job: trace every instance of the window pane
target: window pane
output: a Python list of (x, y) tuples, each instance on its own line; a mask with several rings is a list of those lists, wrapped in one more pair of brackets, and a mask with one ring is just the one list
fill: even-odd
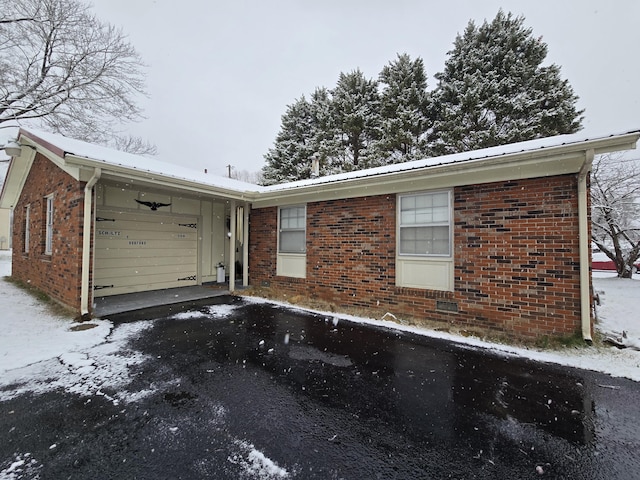
[(306, 250), (306, 208), (303, 206), (298, 206), (294, 207), (285, 207), (280, 209), (280, 225), (279, 252), (286, 253), (304, 253)]
[(424, 225), (432, 223), (449, 223), (449, 196), (447, 192), (440, 192), (438, 193), (416, 195), (401, 197), (400, 218), (401, 225)]
[(280, 251), (284, 253), (305, 253), (305, 231), (282, 231), (280, 235)]
[(293, 207), (289, 208), (285, 208), (281, 209), (280, 215), (281, 223), (281, 229), (296, 229), (305, 228), (305, 211), (304, 207)]
[(53, 226), (53, 198), (49, 197), (46, 200), (46, 226), (45, 249), (45, 254), (52, 254)]
[(400, 230), (399, 253), (413, 255), (450, 255), (450, 198), (448, 192), (438, 192), (404, 196), (400, 198)]
[(25, 223), (24, 246), (24, 251), (25, 253), (29, 253), (30, 234), (30, 206), (25, 207)]
[(450, 255), (449, 226), (437, 226), (435, 227), (404, 227), (400, 229), (400, 253), (412, 255)]

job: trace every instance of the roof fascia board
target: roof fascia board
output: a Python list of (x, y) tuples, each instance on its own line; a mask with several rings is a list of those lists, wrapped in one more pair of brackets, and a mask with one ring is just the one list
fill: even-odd
[(463, 185), (576, 173), (582, 168), (587, 150), (592, 150), (597, 154), (634, 149), (640, 135), (640, 131), (627, 134), (569, 144), (464, 161), (387, 173), (365, 177), (345, 179), (333, 182), (319, 183), (287, 189), (286, 184), (280, 189), (261, 193), (252, 205), (256, 208), (313, 201), (333, 200), (343, 198), (405, 192), (419, 189), (438, 188), (447, 188)]
[(27, 177), (31, 169), (36, 152), (30, 149), (28, 154), (25, 158), (24, 154), (19, 157), (15, 157), (11, 159), (9, 166), (0, 195), (0, 208), (5, 208), (12, 209), (17, 203), (26, 182)]
[(37, 137), (35, 137), (37, 140), (32, 139), (30, 135), (23, 132), (20, 137), (19, 143), (28, 145), (34, 147), (36, 151), (44, 156), (55, 165), (71, 176), (76, 180), (80, 180), (80, 168), (66, 164), (64, 156), (64, 152), (47, 142), (43, 141)]
[(248, 192), (230, 189), (204, 184), (199, 182), (175, 177), (165, 176), (159, 173), (145, 171), (132, 169), (128, 167), (110, 164), (102, 161), (93, 160), (88, 158), (67, 154), (64, 159), (69, 163), (83, 167), (93, 168), (98, 167), (102, 168), (103, 172), (102, 178), (108, 178), (118, 180), (124, 180), (130, 182), (138, 182), (166, 188), (178, 188), (190, 192), (242, 201), (252, 201), (257, 192)]
[(253, 207), (257, 208), (287, 204), (334, 200), (344, 198), (391, 194), (460, 186), (558, 175), (573, 174), (579, 172), (585, 157), (577, 154), (568, 155), (560, 161), (548, 162), (535, 159), (517, 164), (501, 164), (487, 165), (478, 163), (472, 166), (468, 163), (455, 165), (456, 169), (449, 165), (405, 172), (391, 176), (376, 177), (377, 182), (372, 182), (373, 178), (360, 179), (360, 182), (348, 181), (317, 185), (312, 188), (273, 192), (277, 194), (267, 196), (264, 194), (253, 202)]

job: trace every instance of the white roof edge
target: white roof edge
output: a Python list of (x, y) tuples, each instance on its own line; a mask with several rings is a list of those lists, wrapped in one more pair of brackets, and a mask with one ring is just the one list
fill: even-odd
[(626, 141), (635, 143), (640, 137), (640, 130), (632, 130), (616, 134), (589, 136), (580, 133), (551, 137), (436, 157), (339, 174), (279, 184), (265, 187), (215, 175), (209, 174), (175, 164), (115, 150), (54, 134), (28, 129), (19, 130), (37, 144), (39, 140), (54, 146), (62, 151), (65, 161), (72, 165), (87, 167), (112, 168), (114, 172), (121, 174), (132, 172), (148, 179), (156, 177), (169, 181), (173, 180), (182, 185), (200, 186), (224, 195), (239, 196), (248, 200), (259, 197), (264, 193), (275, 194), (300, 188), (404, 172), (426, 168), (467, 162), (471, 162), (530, 154), (544, 150), (550, 154), (554, 151), (574, 146), (585, 150), (598, 143), (614, 145), (617, 138), (621, 141), (626, 137), (631, 137)]
[(532, 153), (543, 150), (549, 150), (567, 147), (573, 145), (578, 146), (587, 143), (607, 142), (617, 138), (632, 136), (640, 137), (640, 129), (614, 134), (586, 137), (579, 134), (562, 135), (470, 151), (413, 161), (331, 175), (310, 179), (272, 185), (264, 188), (265, 193), (337, 182), (380, 175), (397, 173), (456, 163), (485, 160), (502, 157)]
[(105, 147), (69, 138), (62, 135), (22, 128), (20, 132), (37, 144), (39, 140), (50, 144), (63, 152), (63, 157), (68, 164), (86, 167), (100, 167), (107, 170), (111, 166), (115, 171), (137, 173), (145, 177), (157, 176), (159, 178), (172, 179), (194, 183), (223, 191), (227, 190), (240, 194), (254, 194), (265, 187), (207, 173), (157, 159), (115, 150)]

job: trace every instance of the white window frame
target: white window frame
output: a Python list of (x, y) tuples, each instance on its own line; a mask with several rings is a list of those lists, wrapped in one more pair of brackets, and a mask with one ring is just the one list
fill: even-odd
[(52, 194), (45, 197), (46, 208), (45, 209), (45, 246), (44, 255), (52, 255), (53, 237), (54, 215), (54, 198), (53, 194)]
[[(291, 206), (283, 206), (278, 209), (278, 253), (283, 254), (306, 254), (306, 218), (307, 214), (306, 209), (306, 205), (295, 205)], [(283, 249), (282, 233), (302, 233), (302, 241), (303, 243), (300, 249)], [(283, 216), (283, 212), (287, 210), (295, 210), (303, 213), (295, 218), (302, 218), (304, 225), (301, 227), (283, 228), (283, 221), (286, 220)]]
[[(398, 249), (399, 255), (404, 256), (435, 257), (451, 257), (452, 247), (452, 210), (451, 191), (447, 190), (422, 192), (398, 195)], [(434, 228), (435, 227), (447, 227), (447, 253), (441, 253), (427, 252), (422, 253), (414, 252), (406, 252), (402, 251), (402, 229)], [(435, 220), (426, 220), (403, 224), (403, 214), (402, 205), (404, 199), (423, 197), (432, 197), (446, 195), (447, 203), (447, 212), (446, 219), (442, 218)]]
[[(402, 193), (397, 195), (396, 222), (396, 286), (400, 287), (440, 291), (454, 291), (454, 220), (453, 191), (450, 189)], [(410, 252), (401, 252), (401, 228), (409, 228), (430, 227), (432, 226), (441, 227), (448, 226), (448, 253)], [(434, 221), (429, 221), (428, 216), (424, 212), (416, 212), (416, 220), (422, 220), (403, 224), (402, 208), (403, 198), (442, 194), (447, 193), (447, 205), (448, 213), (446, 221), (442, 216)]]
[(29, 253), (30, 245), (30, 216), (31, 204), (25, 206), (24, 213), (24, 253)]
[[(306, 278), (306, 241), (307, 233), (306, 229), (307, 217), (307, 211), (306, 204), (302, 205), (292, 205), (282, 206), (278, 208), (277, 226), (278, 226), (276, 275), (297, 278)], [(283, 217), (282, 213), (289, 209), (298, 209), (302, 211), (303, 223), (303, 227), (298, 226), (294, 228), (283, 228)], [(303, 244), (300, 249), (283, 249), (282, 234), (288, 232), (302, 233)]]

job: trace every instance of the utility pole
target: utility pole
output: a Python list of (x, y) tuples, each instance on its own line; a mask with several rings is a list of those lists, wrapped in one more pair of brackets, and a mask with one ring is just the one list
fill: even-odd
[(231, 174), (232, 166), (230, 163), (228, 166), (227, 164), (228, 172), (228, 177), (231, 178)]

